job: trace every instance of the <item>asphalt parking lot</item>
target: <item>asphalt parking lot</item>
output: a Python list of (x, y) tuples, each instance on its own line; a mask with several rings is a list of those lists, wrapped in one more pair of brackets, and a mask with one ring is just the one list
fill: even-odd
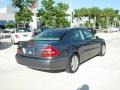
[(98, 56), (93, 58), (86, 62), (80, 65), (78, 72), (77, 72), (74, 74), (70, 74), (62, 71), (54, 72), (48, 72), (44, 71), (34, 70), (18, 64), (16, 63), (14, 55), (15, 55), (16, 51), (17, 45), (12, 45), (9, 38), (4, 40), (2, 40), (2, 44), (0, 47), (0, 90), (120, 90), (120, 57), (119, 53), (120, 49), (120, 32), (117, 32), (113, 33), (107, 33), (109, 34), (104, 33), (96, 34), (98, 35), (106, 40), (107, 46), (107, 51), (105, 56), (103, 57)]

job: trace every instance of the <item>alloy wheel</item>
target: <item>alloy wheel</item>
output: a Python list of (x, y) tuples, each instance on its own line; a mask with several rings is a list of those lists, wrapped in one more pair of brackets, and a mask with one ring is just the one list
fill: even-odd
[(74, 55), (71, 60), (71, 69), (72, 71), (76, 71), (79, 65), (79, 61), (78, 56)]
[(104, 45), (102, 45), (102, 51), (101, 52), (104, 57), (106, 50), (106, 46)]

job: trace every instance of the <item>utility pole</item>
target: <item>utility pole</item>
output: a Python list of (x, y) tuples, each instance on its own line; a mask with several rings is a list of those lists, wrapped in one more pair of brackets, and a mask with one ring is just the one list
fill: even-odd
[(73, 27), (73, 16), (72, 9), (72, 5), (71, 0), (69, 0), (69, 4), (70, 14), (70, 27)]
[(32, 29), (37, 29), (37, 17), (36, 12), (37, 2), (33, 3), (31, 7), (31, 11), (32, 11), (34, 15), (33, 14), (32, 19), (34, 21), (30, 22), (30, 24), (28, 25), (30, 25)]

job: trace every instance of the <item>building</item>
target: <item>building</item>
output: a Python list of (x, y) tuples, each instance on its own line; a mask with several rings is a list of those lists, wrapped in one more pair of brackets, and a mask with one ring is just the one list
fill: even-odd
[(7, 7), (3, 8), (0, 9), (0, 25), (4, 25), (9, 22), (14, 23), (15, 22), (15, 18), (14, 9), (12, 6), (13, 5), (7, 5)]

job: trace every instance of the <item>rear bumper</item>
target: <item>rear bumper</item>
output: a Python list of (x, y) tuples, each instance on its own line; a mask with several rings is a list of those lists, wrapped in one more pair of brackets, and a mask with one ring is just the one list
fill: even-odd
[(56, 60), (46, 60), (48, 61), (44, 60), (36, 59), (22, 56), (18, 55), (16, 55), (16, 59), (17, 63), (30, 67), (35, 69), (48, 70), (57, 70), (66, 69), (66, 68), (68, 64), (68, 60), (64, 59)]

